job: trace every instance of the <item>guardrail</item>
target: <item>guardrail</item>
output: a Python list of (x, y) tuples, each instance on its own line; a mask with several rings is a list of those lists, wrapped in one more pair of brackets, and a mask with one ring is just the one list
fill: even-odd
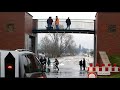
[[(94, 20), (88, 19), (71, 19), (71, 24), (70, 29), (73, 30), (93, 30), (94, 32)], [(44, 30), (45, 30), (47, 26), (47, 19), (39, 19), (38, 22), (38, 29), (41, 30), (39, 29)], [(60, 25), (59, 24), (60, 29), (66, 29), (67, 26), (65, 21), (67, 20), (65, 19), (60, 19), (59, 21), (61, 22), (59, 23)], [(54, 21), (55, 21), (53, 18), (53, 28), (55, 28), (55, 24)]]

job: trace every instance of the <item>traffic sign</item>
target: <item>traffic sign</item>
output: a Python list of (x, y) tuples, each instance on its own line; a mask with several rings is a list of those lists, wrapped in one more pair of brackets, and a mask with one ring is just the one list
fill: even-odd
[(89, 72), (91, 73), (88, 73), (88, 78), (97, 78), (97, 74), (93, 72)]
[(10, 74), (15, 76), (11, 76), (14, 77), (19, 77), (19, 59), (18, 52), (16, 51), (2, 50), (0, 50), (0, 77), (9, 77)]

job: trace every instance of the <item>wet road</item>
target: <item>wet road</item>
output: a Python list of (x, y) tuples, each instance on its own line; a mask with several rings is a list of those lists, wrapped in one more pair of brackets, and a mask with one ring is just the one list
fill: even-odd
[[(60, 62), (59, 67), (59, 72), (57, 73), (53, 68), (53, 63), (50, 64), (52, 65), (48, 68), (50, 68), (50, 72), (49, 73), (47, 72), (46, 74), (48, 79), (49, 78), (88, 78), (88, 76), (87, 71), (81, 71), (80, 72), (79, 64), (79, 60), (82, 60), (80, 59), (85, 58), (82, 56), (70, 56), (66, 57), (58, 58), (59, 62)], [(88, 68), (89, 64), (87, 64), (93, 62), (93, 57), (84, 57), (86, 58), (86, 65)], [(51, 61), (54, 61), (52, 58)], [(87, 68), (85, 69), (87, 70)]]

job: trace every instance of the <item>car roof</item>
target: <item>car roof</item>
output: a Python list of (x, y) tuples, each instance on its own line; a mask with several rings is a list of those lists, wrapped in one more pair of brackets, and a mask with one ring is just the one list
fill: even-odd
[(29, 50), (25, 49), (17, 49), (14, 51), (16, 51), (20, 54), (35, 54)]
[(23, 52), (19, 52), (19, 54), (35, 54), (33, 52), (25, 51), (21, 51)]
[(35, 53), (25, 49), (18, 49), (14, 50), (0, 50), (1, 51), (14, 51), (19, 54), (35, 54)]

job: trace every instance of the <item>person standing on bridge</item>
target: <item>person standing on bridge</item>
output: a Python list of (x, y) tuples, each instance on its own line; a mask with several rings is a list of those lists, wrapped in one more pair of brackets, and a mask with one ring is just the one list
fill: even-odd
[(55, 24), (57, 31), (59, 28), (59, 19), (57, 15), (56, 17)]
[(52, 25), (53, 21), (52, 17), (50, 17), (47, 19), (47, 23), (48, 27), (47, 29), (53, 29)]
[(70, 31), (71, 20), (70, 21), (69, 16), (67, 20), (66, 18), (66, 22), (67, 26), (66, 30), (69, 29)]

